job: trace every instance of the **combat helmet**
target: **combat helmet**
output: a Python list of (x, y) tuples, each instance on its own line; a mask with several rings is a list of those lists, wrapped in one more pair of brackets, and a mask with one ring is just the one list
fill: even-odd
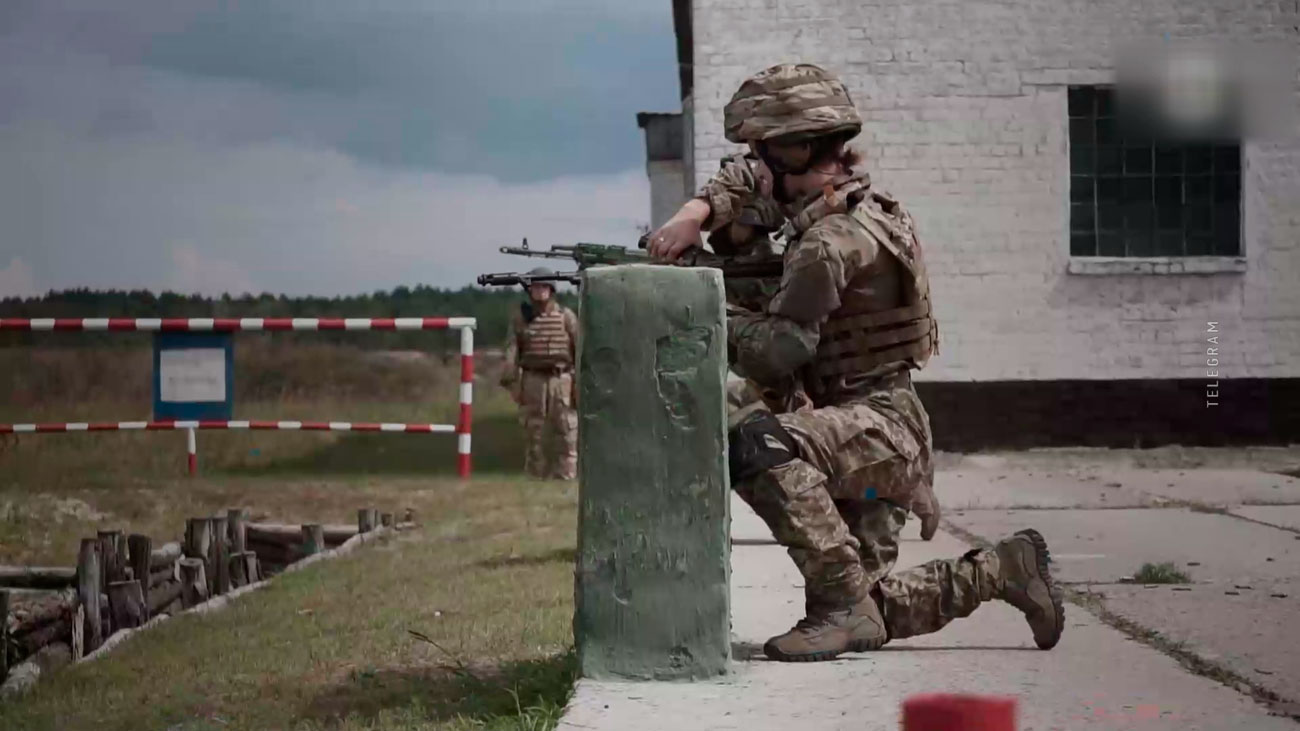
[[(553, 270), (545, 267), (537, 267), (527, 272), (520, 282), (526, 291), (531, 286), (533, 277), (544, 276), (552, 276), (556, 274)], [(556, 289), (554, 282), (539, 282), (546, 285), (555, 293)]]
[(745, 80), (724, 108), (724, 127), (726, 139), (737, 144), (769, 142), (793, 143), (821, 137), (832, 137), (847, 141), (861, 132), (862, 121), (846, 87), (835, 75), (814, 64), (780, 64), (765, 69)]

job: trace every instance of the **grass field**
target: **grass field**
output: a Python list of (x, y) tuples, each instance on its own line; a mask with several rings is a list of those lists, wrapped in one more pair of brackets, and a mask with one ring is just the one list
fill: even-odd
[[(200, 432), (201, 477), (184, 477), (184, 435), (173, 433), (27, 435), (6, 441), (0, 454), (0, 563), (72, 564), (78, 540), (101, 528), (147, 533), (157, 542), (180, 538), (186, 518), (242, 505), (258, 520), (352, 523), (357, 507), (416, 511), (421, 526), (393, 541), (281, 578), (214, 616), (174, 618), (100, 660), (59, 673), (23, 699), (0, 704), (0, 728), (28, 729), (471, 729), (544, 729), (553, 725), (571, 687), (572, 560), (575, 540), (576, 486), (569, 483), (535, 483), (520, 477), (521, 437), (511, 405), (489, 372), (482, 374), (476, 394), (475, 480), (454, 479), (455, 442), (447, 435)], [(237, 395), (236, 418), (450, 421), (455, 409), (455, 372), (436, 361), (394, 359), (371, 376), (357, 364), (337, 361), (371, 356), (326, 348), (312, 353), (311, 379), (288, 383), (280, 374), (257, 376), (258, 363), (242, 364), (245, 384), (263, 384)], [(0, 358), (0, 384), (16, 384), (0, 406), (0, 421), (140, 418), (149, 405), (129, 383), (116, 395), (75, 382), (75, 355), (10, 351)], [(15, 375), (37, 361), (49, 371), (35, 381)], [(279, 371), (297, 356), (281, 353), (262, 367)], [(343, 389), (316, 375), (342, 372)], [(115, 361), (98, 368), (104, 374), (127, 368)], [(138, 352), (124, 351), (100, 358), (139, 358)], [(54, 398), (62, 387), (74, 398)]]

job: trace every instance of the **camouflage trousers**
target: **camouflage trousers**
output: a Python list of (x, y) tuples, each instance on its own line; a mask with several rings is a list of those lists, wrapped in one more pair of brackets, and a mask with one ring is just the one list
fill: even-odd
[(554, 374), (540, 371), (524, 370), (519, 385), (520, 415), (526, 434), (525, 470), (528, 475), (543, 479), (575, 479), (577, 474), (577, 448), (578, 420), (573, 398), (574, 374), (570, 372)]
[[(972, 551), (957, 559), (937, 560), (893, 574), (900, 533), (908, 514), (907, 507), (933, 483), (928, 421), (908, 381), (896, 378), (868, 398), (825, 408), (809, 408), (775, 415), (797, 444), (799, 454), (792, 460), (732, 486), (766, 523), (776, 539), (785, 546), (803, 576), (809, 614), (821, 607), (842, 607), (872, 595), (880, 606), (891, 640), (935, 632), (956, 618), (968, 616), (983, 602), (995, 597), (998, 574), (997, 557), (992, 552)], [(741, 400), (733, 391), (731, 403), (733, 409)]]

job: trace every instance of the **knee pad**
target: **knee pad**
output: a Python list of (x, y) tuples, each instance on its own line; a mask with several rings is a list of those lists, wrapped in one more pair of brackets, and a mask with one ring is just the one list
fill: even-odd
[(758, 410), (748, 415), (729, 432), (728, 466), (732, 486), (764, 471), (790, 462), (798, 456), (797, 443), (774, 415), (770, 411)]

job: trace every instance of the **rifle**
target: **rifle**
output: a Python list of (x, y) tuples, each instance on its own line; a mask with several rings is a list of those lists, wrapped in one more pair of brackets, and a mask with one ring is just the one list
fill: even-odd
[(575, 285), (580, 284), (580, 278), (578, 272), (561, 272), (561, 273), (541, 275), (532, 275), (525, 273), (494, 273), (478, 275), (477, 282), (480, 286), (509, 286), (519, 284), (526, 288), (535, 282), (568, 282)]
[(760, 279), (779, 278), (783, 271), (783, 258), (779, 255), (766, 255), (759, 257), (724, 256), (693, 248), (674, 261), (666, 261), (651, 257), (646, 250), (649, 234), (640, 237), (638, 249), (630, 249), (623, 246), (586, 243), (552, 246), (550, 250), (530, 249), (526, 237), (521, 247), (501, 247), (500, 252), (505, 254), (556, 259), (567, 258), (576, 262), (580, 270), (595, 266), (630, 264), (636, 263), (716, 268), (722, 270), (724, 278), (733, 279), (756, 278)]

